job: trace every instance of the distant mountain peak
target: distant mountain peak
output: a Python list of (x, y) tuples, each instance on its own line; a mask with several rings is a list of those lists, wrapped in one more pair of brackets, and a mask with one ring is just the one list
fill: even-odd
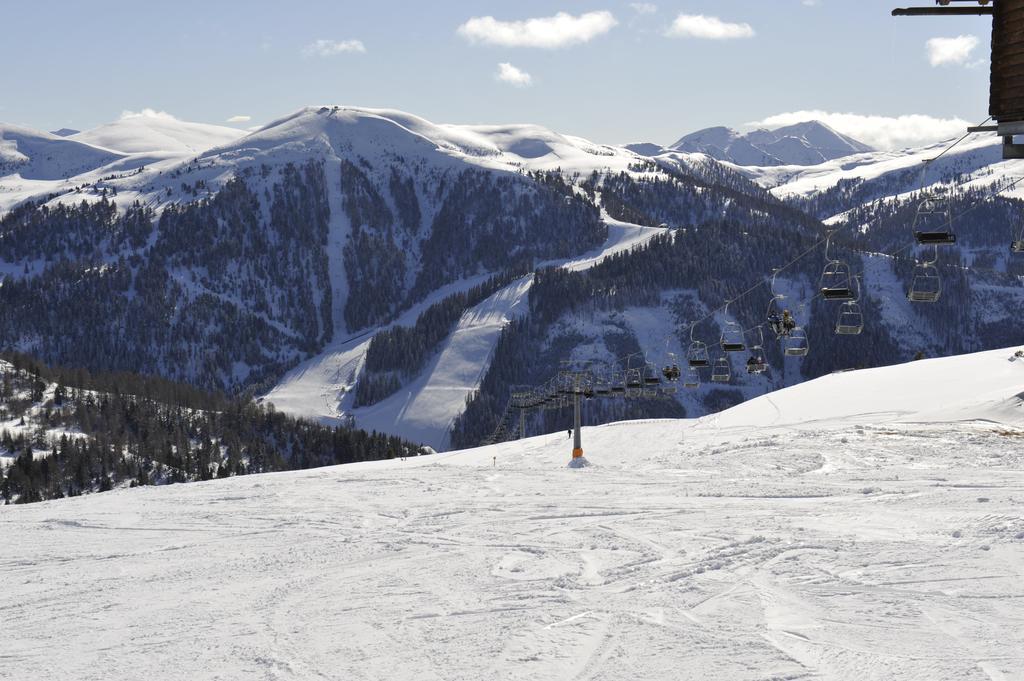
[(224, 126), (182, 121), (168, 114), (147, 110), (142, 112), (123, 115), (119, 120), (82, 132), (76, 133), (69, 138), (94, 146), (122, 153), (149, 153), (158, 152), (181, 153), (201, 153), (211, 148), (232, 142), (246, 135), (245, 131)]
[(50, 132), (54, 135), (60, 137), (68, 137), (79, 133), (79, 130), (64, 127), (57, 130)]
[(821, 121), (811, 120), (772, 129), (759, 129), (744, 133), (722, 126), (706, 128), (684, 136), (669, 148), (676, 151), (705, 153), (713, 158), (745, 166), (815, 165), (834, 159), (855, 154), (873, 151), (872, 147), (840, 133)]

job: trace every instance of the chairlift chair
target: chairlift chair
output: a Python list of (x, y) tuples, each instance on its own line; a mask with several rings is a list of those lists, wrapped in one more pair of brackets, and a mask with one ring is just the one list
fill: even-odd
[(1017, 238), (1010, 242), (1010, 253), (1017, 254), (1024, 253), (1024, 226), (1020, 230), (1017, 234)]
[(938, 301), (941, 295), (941, 280), (938, 271), (933, 262), (919, 262), (915, 266), (907, 296), (908, 300), (912, 302), (922, 302), (933, 303)]
[[(723, 352), (742, 352), (746, 350), (746, 345), (742, 326), (737, 321), (726, 321), (722, 328), (720, 340), (720, 346)], [(724, 313), (727, 317), (729, 308), (731, 301), (725, 305)]]
[(723, 337), (720, 343), (721, 349), (725, 352), (731, 353), (736, 352), (742, 352), (746, 349), (746, 345), (744, 343), (737, 340), (728, 340), (723, 332)]
[(939, 192), (926, 193), (918, 208), (911, 228), (918, 245), (953, 245), (956, 241), (956, 236), (952, 229), (952, 218), (948, 199)]
[(846, 263), (840, 260), (831, 260), (826, 265), (819, 281), (820, 292), (823, 298), (828, 301), (849, 301), (855, 298), (851, 281), (852, 279), (849, 267)]
[(836, 335), (858, 335), (863, 331), (864, 325), (863, 313), (858, 303), (852, 301), (848, 301), (843, 304), (836, 322), (835, 331)]
[(662, 369), (662, 374), (667, 381), (671, 382), (675, 382), (679, 380), (681, 376), (681, 371), (674, 353), (668, 353), (667, 361), (665, 365)]
[(806, 333), (803, 328), (798, 326), (791, 331), (790, 334), (783, 339), (783, 351), (786, 356), (797, 357), (802, 357), (807, 355), (809, 351), (809, 343)]
[(723, 356), (717, 359), (714, 365), (711, 376), (711, 381), (721, 383), (728, 383), (731, 379), (731, 368), (728, 358)]
[(698, 372), (693, 368), (688, 368), (682, 381), (684, 388), (691, 389), (695, 389), (700, 387), (700, 378)]
[(694, 368), (705, 368), (710, 366), (710, 360), (707, 346), (704, 342), (698, 341), (692, 341), (688, 349), (687, 358), (689, 367)]
[(763, 342), (764, 340), (762, 327), (757, 326), (752, 333), (756, 333), (754, 344), (751, 347), (751, 355), (746, 364), (746, 369), (749, 374), (763, 374), (767, 369), (767, 361), (763, 349)]
[(858, 335), (863, 331), (864, 323), (864, 319), (862, 311), (858, 302), (860, 298), (860, 281), (859, 277), (854, 277), (854, 281), (857, 289), (855, 300), (844, 302), (838, 315), (834, 331), (838, 335)]
[(819, 290), (824, 300), (831, 301), (845, 301), (854, 299), (853, 285), (850, 268), (845, 261), (834, 257), (830, 254), (832, 231), (826, 235), (825, 252), (826, 265), (819, 280)]
[(662, 382), (659, 373), (654, 364), (650, 362), (646, 362), (643, 371), (643, 380), (645, 385), (658, 385)]
[(626, 396), (637, 397), (641, 395), (644, 384), (641, 369), (627, 369), (625, 373), (625, 378)]
[(767, 370), (767, 362), (762, 349), (753, 349), (751, 355), (751, 356), (746, 365), (748, 374), (764, 374)]
[(690, 368), (704, 368), (710, 366), (710, 360), (707, 345), (701, 341), (697, 341), (694, 337), (694, 324), (690, 325), (690, 345), (687, 351), (687, 362)]

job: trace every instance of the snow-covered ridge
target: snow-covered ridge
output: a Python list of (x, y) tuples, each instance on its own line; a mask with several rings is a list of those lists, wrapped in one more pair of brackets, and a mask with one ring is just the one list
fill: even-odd
[(187, 122), (159, 112), (146, 111), (139, 113), (126, 114), (118, 120), (90, 130), (71, 135), (69, 139), (126, 154), (163, 152), (193, 155), (235, 140), (245, 135), (244, 131), (224, 126)]
[(325, 150), (328, 146), (336, 153), (351, 152), (371, 160), (386, 152), (418, 158), (440, 152), (460, 161), (491, 168), (508, 170), (522, 167), (540, 170), (560, 168), (567, 172), (575, 171), (586, 172), (597, 169), (625, 170), (641, 157), (623, 148), (601, 145), (582, 138), (562, 135), (541, 126), (529, 124), (505, 125), (471, 125), (437, 124), (403, 111), (343, 106), (307, 107), (274, 121), (241, 139), (203, 155), (228, 157), (288, 148)]
[[(771, 189), (780, 198), (807, 196), (827, 189), (844, 180), (876, 180), (892, 174), (921, 171), (925, 163), (945, 150), (954, 140), (948, 140), (923, 147), (892, 151), (867, 152), (833, 160), (811, 167), (791, 165), (757, 168), (732, 166), (758, 183)], [(1021, 161), (1004, 161), (1001, 156), (1001, 141), (992, 135), (976, 135), (963, 141), (928, 168), (928, 173), (920, 178), (927, 184), (935, 183), (944, 171), (954, 170), (992, 182), (1003, 176), (1020, 172), (1024, 165)]]
[[(128, 116), (109, 124), (64, 138), (44, 132), (6, 126), (12, 132), (0, 135), (0, 174), (0, 212), (28, 199), (57, 194), (56, 201), (91, 200), (79, 189), (96, 185), (103, 178), (116, 178), (111, 183), (127, 200), (139, 200), (159, 209), (169, 188), (173, 198), (181, 184), (168, 176), (178, 169), (190, 167), (198, 156), (213, 167), (196, 176), (214, 189), (235, 175), (242, 166), (253, 163), (303, 161), (312, 156), (324, 158), (359, 156), (372, 162), (384, 159), (425, 160), (435, 167), (473, 166), (504, 171), (561, 169), (565, 172), (625, 171), (644, 158), (623, 147), (604, 145), (530, 124), (496, 125), (466, 125), (438, 124), (399, 110), (338, 106), (310, 106), (282, 117), (248, 134), (235, 128), (187, 122), (153, 112)], [(32, 138), (33, 151), (45, 144), (45, 170), (24, 163), (27, 155), (15, 142), (15, 136)], [(144, 172), (126, 179), (121, 174), (142, 168)], [(67, 147), (53, 146), (62, 141)]]
[(820, 121), (808, 121), (771, 130), (760, 129), (744, 134), (725, 127), (709, 128), (688, 134), (669, 147), (673, 151), (705, 153), (714, 158), (744, 166), (768, 166), (789, 165), (812, 166), (837, 158), (872, 151), (871, 147), (836, 131)]
[(11, 124), (0, 124), (0, 188), (6, 176), (15, 175), (25, 179), (60, 182), (80, 174), (117, 161), (124, 155), (118, 152), (102, 149), (70, 138)]

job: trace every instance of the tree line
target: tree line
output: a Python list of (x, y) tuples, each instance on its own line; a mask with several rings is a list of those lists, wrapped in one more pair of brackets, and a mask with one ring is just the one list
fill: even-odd
[(5, 503), (25, 503), (103, 491), (126, 486), (170, 484), (272, 471), (296, 470), (329, 465), (427, 454), (423, 448), (393, 436), (341, 426), (329, 427), (276, 412), (273, 407), (211, 393), (164, 379), (125, 372), (109, 373), (49, 367), (25, 355), (8, 354), (0, 367), (0, 409), (5, 419), (18, 425), (0, 432), (0, 453), (13, 460), (0, 474), (0, 493)]

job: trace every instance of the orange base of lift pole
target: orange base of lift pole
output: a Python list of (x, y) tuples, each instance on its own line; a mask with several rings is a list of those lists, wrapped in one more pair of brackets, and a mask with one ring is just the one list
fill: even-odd
[(580, 448), (576, 448), (573, 450), (572, 457), (574, 459), (583, 457), (583, 450)]

